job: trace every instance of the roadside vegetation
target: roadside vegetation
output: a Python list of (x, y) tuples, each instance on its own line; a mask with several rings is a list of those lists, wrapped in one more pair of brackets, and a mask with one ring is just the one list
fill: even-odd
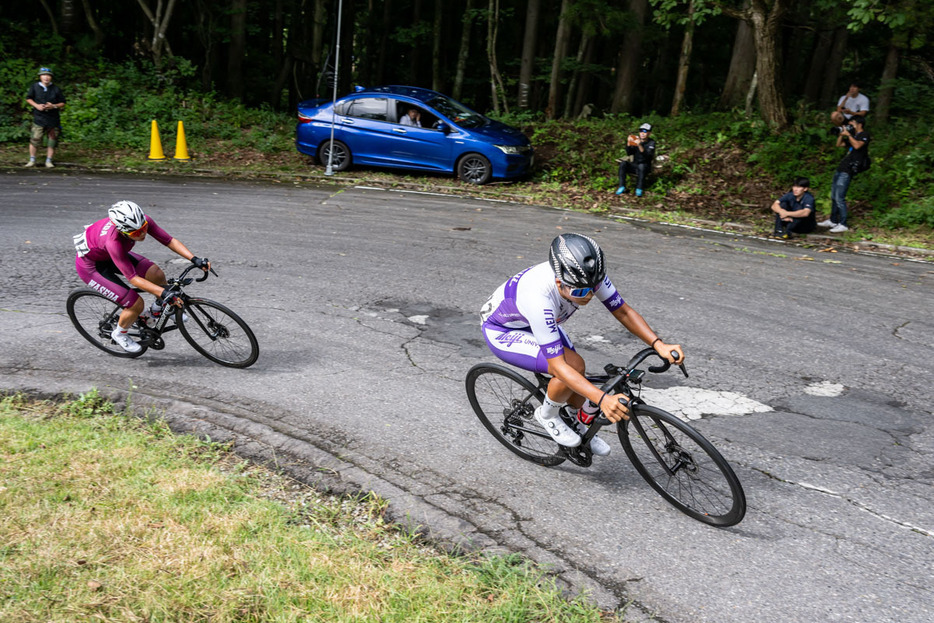
[[(791, 128), (775, 134), (762, 120), (734, 112), (683, 114), (677, 117), (611, 115), (574, 120), (545, 120), (541, 114), (500, 115), (499, 120), (523, 128), (536, 148), (536, 166), (528, 180), (476, 188), (447, 176), (357, 168), (327, 179), (321, 167), (294, 149), (295, 116), (263, 107), (253, 109), (215, 93), (186, 88), (196, 67), (181, 61), (158, 73), (146, 60), (68, 68), (59, 81), (69, 101), (61, 116), (65, 135), (56, 156), (59, 163), (107, 170), (310, 179), (324, 182), (411, 186), (445, 192), (491, 194), (515, 201), (551, 205), (599, 213), (620, 213), (655, 220), (704, 223), (717, 228), (737, 224), (760, 234), (772, 230), (768, 204), (790, 188), (790, 181), (801, 174), (810, 178), (820, 215), (830, 214), (830, 181), (843, 152), (834, 146), (827, 111), (801, 109)], [(855, 179), (848, 194), (851, 231), (838, 238), (934, 248), (934, 142), (917, 139), (919, 127), (930, 126), (934, 116), (924, 108), (934, 95), (934, 89), (905, 81), (895, 91), (902, 110), (914, 111), (911, 116), (894, 118), (883, 128), (870, 125), (872, 168)], [(23, 107), (23, 94), (35, 75), (35, 62), (5, 57), (0, 65), (0, 165), (14, 167), (25, 163), (30, 117)], [(654, 124), (659, 156), (658, 167), (645, 198), (615, 197), (617, 158), (623, 154), (627, 135), (646, 119)], [(152, 119), (158, 120), (166, 161), (148, 161)], [(177, 124), (183, 121), (191, 161), (173, 161)]]
[(448, 555), (383, 521), (384, 501), (370, 497), (344, 498), (326, 496), (277, 474), (238, 459), (223, 446), (189, 436), (174, 436), (163, 421), (127, 417), (93, 391), (65, 403), (33, 401), (17, 395), (0, 398), (0, 595), (0, 620), (21, 622), (110, 621), (401, 621), (507, 621), (592, 622), (617, 620), (617, 614), (601, 612), (580, 598), (567, 601), (544, 572), (517, 556)]

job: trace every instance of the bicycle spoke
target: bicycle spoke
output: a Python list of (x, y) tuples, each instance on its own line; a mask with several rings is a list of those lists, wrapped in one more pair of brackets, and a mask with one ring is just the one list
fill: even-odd
[(188, 316), (187, 320), (182, 319), (181, 314), (176, 311), (176, 321), (182, 334), (193, 347), (211, 360), (221, 364), (233, 367), (246, 367), (255, 362), (258, 355), (258, 347), (255, 336), (243, 320), (224, 306), (204, 299), (190, 299), (184, 309)]

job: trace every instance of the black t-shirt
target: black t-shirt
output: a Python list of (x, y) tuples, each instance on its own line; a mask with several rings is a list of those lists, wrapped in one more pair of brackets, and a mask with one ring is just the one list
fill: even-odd
[[(39, 105), (47, 103), (58, 104), (65, 103), (65, 98), (63, 93), (59, 87), (54, 84), (50, 84), (46, 89), (38, 82), (31, 85), (27, 95), (27, 99), (31, 99)], [(59, 109), (45, 111), (41, 111), (33, 108), (33, 119), (35, 124), (44, 127), (60, 127), (60, 113)]]
[(865, 144), (859, 149), (854, 149), (848, 140), (846, 144), (849, 151), (839, 164), (837, 171), (847, 173), (854, 175), (866, 169), (866, 162), (868, 159), (868, 145), (871, 139), (869, 132), (863, 131), (853, 136), (854, 139)]
[(627, 155), (633, 156), (633, 164), (651, 164), (654, 158), (656, 143), (654, 139), (649, 138), (644, 141), (642, 145), (645, 151), (640, 151), (638, 146), (633, 146), (627, 145), (626, 148)]

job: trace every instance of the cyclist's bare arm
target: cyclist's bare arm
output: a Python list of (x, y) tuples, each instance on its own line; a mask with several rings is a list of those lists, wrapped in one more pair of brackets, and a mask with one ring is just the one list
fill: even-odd
[(562, 353), (556, 357), (547, 359), (549, 374), (558, 379), (568, 387), (573, 392), (586, 398), (599, 405), (605, 416), (612, 422), (617, 422), (623, 419), (628, 419), (628, 408), (611, 394), (604, 395), (602, 391), (591, 383), (573, 367), (567, 361)]
[(684, 354), (680, 345), (664, 343), (651, 328), (641, 315), (628, 305), (628, 303), (624, 303), (621, 307), (612, 312), (619, 322), (631, 333), (656, 350), (657, 353), (671, 363), (677, 362), (672, 353), (677, 352), (679, 356), (677, 363), (684, 363)]
[[(173, 251), (185, 259), (191, 261), (194, 255), (180, 240), (173, 238), (166, 247)], [(210, 261), (202, 270), (206, 272), (210, 269)]]

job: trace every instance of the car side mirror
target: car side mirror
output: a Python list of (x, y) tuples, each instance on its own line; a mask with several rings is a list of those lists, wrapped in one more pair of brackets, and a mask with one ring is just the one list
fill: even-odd
[(440, 121), (439, 121), (434, 124), (434, 129), (438, 130), (445, 134), (449, 134), (451, 132), (451, 128), (446, 124)]

